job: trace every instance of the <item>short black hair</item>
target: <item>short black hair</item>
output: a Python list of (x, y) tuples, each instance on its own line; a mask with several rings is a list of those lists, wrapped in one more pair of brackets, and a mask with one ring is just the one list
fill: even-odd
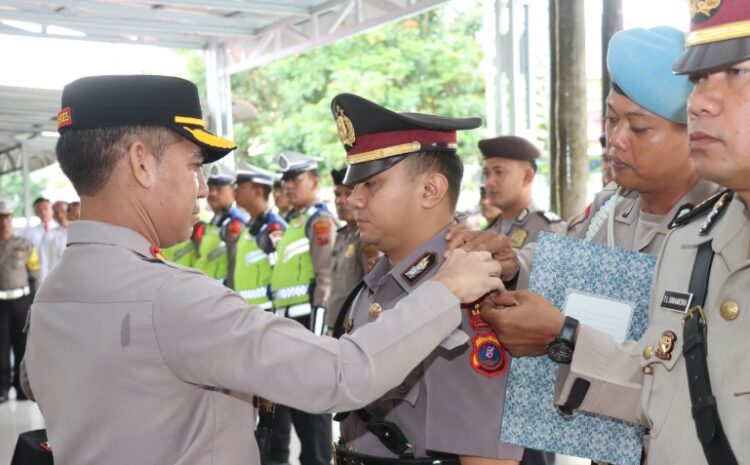
[(460, 192), (462, 178), (464, 169), (462, 161), (456, 153), (430, 152), (418, 152), (418, 153), (407, 156), (404, 161), (407, 165), (407, 171), (410, 176), (414, 177), (418, 175), (429, 171), (433, 171), (443, 175), (448, 179), (448, 195), (452, 210), (455, 210)]
[(33, 202), (33, 206), (36, 207), (39, 203), (46, 202), (50, 203), (51, 201), (48, 199), (44, 197), (37, 197)]
[(169, 145), (178, 142), (181, 136), (167, 127), (161, 126), (115, 126), (87, 129), (69, 130), (60, 135), (56, 147), (57, 158), (62, 170), (70, 180), (78, 194), (90, 196), (99, 192), (109, 179), (116, 165), (125, 154), (137, 137), (153, 152), (159, 161)]
[(263, 194), (264, 199), (267, 201), (269, 200), (271, 192), (272, 192), (272, 187), (266, 184), (255, 184), (258, 186), (262, 188)]
[(68, 212), (71, 212), (74, 207), (80, 206), (80, 201), (73, 201), (68, 204)]

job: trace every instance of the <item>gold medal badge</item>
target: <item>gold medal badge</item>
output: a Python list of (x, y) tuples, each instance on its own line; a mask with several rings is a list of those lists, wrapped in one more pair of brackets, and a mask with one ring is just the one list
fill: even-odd
[(356, 140), (356, 137), (352, 122), (345, 114), (343, 109), (338, 105), (336, 108), (336, 125), (341, 140), (344, 145), (350, 148), (353, 147)]
[(511, 245), (514, 248), (521, 248), (528, 234), (527, 230), (519, 229), (514, 232), (510, 237)]

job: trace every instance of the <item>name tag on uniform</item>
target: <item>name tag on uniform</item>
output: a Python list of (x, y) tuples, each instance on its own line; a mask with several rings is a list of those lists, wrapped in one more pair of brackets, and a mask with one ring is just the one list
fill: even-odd
[(681, 313), (687, 313), (688, 310), (692, 301), (693, 295), (692, 293), (688, 293), (666, 290), (662, 298), (660, 307), (664, 309), (675, 311)]

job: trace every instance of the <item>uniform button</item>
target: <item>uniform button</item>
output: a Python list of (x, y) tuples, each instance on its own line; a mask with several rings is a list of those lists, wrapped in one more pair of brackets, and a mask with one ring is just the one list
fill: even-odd
[(643, 367), (643, 373), (647, 375), (651, 375), (653, 372), (653, 370), (651, 366), (647, 366)]
[(403, 383), (398, 386), (398, 391), (402, 393), (404, 393), (408, 391), (409, 387), (409, 385), (405, 383)]
[(720, 309), (720, 313), (722, 317), (726, 320), (731, 321), (736, 319), (739, 313), (739, 307), (736, 301), (730, 300), (726, 300), (721, 304)]
[(382, 312), (382, 308), (380, 304), (376, 303), (373, 303), (369, 308), (369, 316), (372, 318), (377, 318), (380, 314)]
[(654, 352), (653, 346), (649, 346), (646, 346), (643, 351), (643, 355), (644, 359), (648, 359), (652, 357)]

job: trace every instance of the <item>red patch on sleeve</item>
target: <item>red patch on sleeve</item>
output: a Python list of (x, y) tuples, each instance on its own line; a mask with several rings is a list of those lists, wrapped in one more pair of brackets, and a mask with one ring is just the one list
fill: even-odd
[(480, 311), (481, 305), (481, 299), (475, 302), (467, 304), (462, 304), (461, 306), (467, 314), (469, 321), (471, 329), (475, 331), (490, 330), (489, 326), (481, 317)]
[(327, 246), (330, 242), (330, 236), (331, 226), (328, 221), (321, 221), (314, 224), (313, 227), (314, 233), (316, 240), (317, 245), (322, 246)]
[(200, 242), (202, 240), (205, 230), (205, 226), (203, 223), (199, 222), (194, 225), (193, 234), (193, 239)]
[(268, 228), (268, 232), (270, 233), (281, 230), (281, 228), (280, 224), (276, 223), (272, 223)]
[(242, 229), (242, 225), (241, 221), (237, 219), (233, 219), (230, 224), (230, 226), (229, 230), (231, 235), (234, 236), (238, 235), (241, 231)]

